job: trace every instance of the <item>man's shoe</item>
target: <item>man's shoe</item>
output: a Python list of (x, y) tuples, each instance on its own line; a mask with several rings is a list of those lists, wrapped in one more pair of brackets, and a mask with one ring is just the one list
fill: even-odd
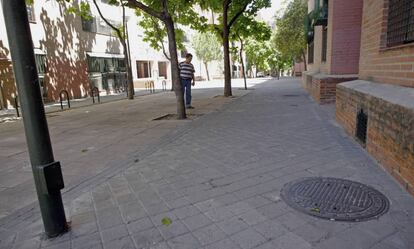
[(188, 106), (185, 108), (190, 109), (194, 109), (194, 107), (192, 106)]

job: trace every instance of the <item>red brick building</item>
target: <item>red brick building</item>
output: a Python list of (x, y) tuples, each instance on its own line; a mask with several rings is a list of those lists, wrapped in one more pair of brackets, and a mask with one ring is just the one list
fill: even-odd
[(360, 49), (361, 32), (362, 10), (363, 1), (359, 0), (308, 0), (308, 31), (307, 35), (308, 43), (308, 49), (307, 60), (308, 66), (307, 71), (303, 75), (303, 82), (304, 86), (314, 99), (320, 103), (330, 103), (335, 101), (335, 96), (336, 84), (346, 81), (356, 79), (358, 76)]
[(339, 84), (336, 90), (336, 116), (338, 121), (350, 135), (354, 136), (381, 165), (403, 185), (410, 193), (414, 194), (414, 0), (363, 0), (363, 8), (359, 70), (359, 80)]

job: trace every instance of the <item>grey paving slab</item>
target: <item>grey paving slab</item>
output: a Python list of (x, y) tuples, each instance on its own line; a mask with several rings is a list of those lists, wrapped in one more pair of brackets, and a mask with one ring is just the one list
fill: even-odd
[(254, 248), (266, 242), (267, 240), (259, 233), (253, 229), (249, 228), (247, 229), (230, 236), (231, 239), (238, 244), (244, 249), (249, 249)]
[(242, 218), (236, 216), (228, 219), (226, 219), (216, 224), (228, 235), (231, 235), (240, 231), (247, 229), (250, 226), (244, 222)]
[(154, 228), (151, 228), (146, 230), (138, 232), (139, 233), (132, 234), (132, 237), (137, 248), (147, 248), (155, 245), (163, 241), (164, 240), (161, 234), (158, 229)]
[(252, 227), (262, 235), (268, 240), (273, 240), (289, 232), (285, 227), (276, 221), (274, 220), (267, 220), (263, 222)]
[(189, 232), (188, 228), (180, 221), (178, 220), (173, 220), (171, 224), (169, 225), (162, 225), (157, 227), (160, 231), (162, 235), (165, 240), (169, 240), (173, 238), (184, 234)]
[(220, 240), (224, 239), (226, 236), (223, 232), (217, 225), (213, 224), (199, 229), (193, 232), (193, 234), (198, 240), (201, 244), (203, 246), (213, 243)]
[[(34, 186), (22, 177), (20, 183), (12, 186), (9, 180), (1, 182), (11, 188), (0, 187), (0, 214), (0, 248), (37, 246), (39, 240), (42, 248), (142, 248), (174, 249), (199, 248), (322, 249), (360, 248), (375, 249), (389, 248), (410, 249), (414, 243), (414, 198), (409, 195), (336, 124), (333, 106), (320, 106), (310, 100), (302, 89), (298, 80), (286, 79), (278, 81), (273, 80), (259, 86), (242, 97), (230, 100), (223, 98), (212, 98), (212, 93), (221, 93), (222, 89), (199, 90), (194, 96), (199, 98), (200, 107), (191, 112), (206, 114), (194, 121), (150, 121), (153, 117), (174, 109), (167, 103), (175, 97), (165, 93), (163, 101), (152, 95), (145, 100), (155, 104), (148, 105), (142, 100), (130, 102), (114, 102), (110, 113), (96, 115), (91, 120), (85, 111), (99, 112), (99, 106), (65, 112), (49, 119), (58, 157), (68, 161), (63, 170), (70, 178), (67, 191), (63, 197), (72, 230), (61, 237), (51, 240), (42, 240), (42, 226), (36, 205), (30, 206), (30, 197), (34, 193), (22, 191)], [(346, 223), (323, 220), (300, 213), (286, 205), (280, 197), (280, 191), (287, 182), (310, 176), (340, 177), (372, 185), (391, 199), (390, 211), (378, 219), (359, 223)], [(9, 135), (1, 138), (15, 148), (2, 151), (0, 155), (25, 165), (23, 136), (8, 124), (0, 126), (0, 135), (7, 131)], [(13, 176), (13, 172), (31, 172), (21, 165), (16, 169), (7, 161), (0, 171)], [(17, 203), (26, 203), (22, 209), (10, 214), (10, 209)], [(162, 218), (169, 218), (173, 223), (163, 225)], [(85, 164), (90, 157), (94, 159), (90, 166)], [(11, 201), (4, 205), (3, 198)], [(235, 95), (246, 94), (236, 91)], [(78, 178), (84, 172), (84, 178)]]
[(176, 237), (168, 241), (168, 245), (173, 249), (194, 249), (201, 248), (201, 246), (199, 242), (197, 240), (191, 233), (187, 233), (187, 234)]
[(139, 220), (133, 221), (128, 223), (127, 226), (129, 233), (133, 234), (134, 233), (138, 233), (138, 232), (152, 228), (154, 228), (154, 225), (150, 219), (151, 218), (146, 217)]
[(187, 226), (190, 230), (195, 230), (202, 227), (206, 226), (212, 223), (212, 222), (206, 215), (202, 214), (199, 214), (183, 219), (183, 221)]
[[(293, 233), (288, 232), (277, 239), (272, 241), (273, 244), (275, 249), (308, 249), (312, 248), (311, 244), (306, 241), (300, 237)], [(352, 248), (359, 248), (357, 247), (349, 247)]]
[(234, 242), (229, 239), (226, 239), (219, 241), (212, 244), (206, 246), (205, 249), (224, 249), (222, 248), (229, 249), (240, 249), (240, 246)]

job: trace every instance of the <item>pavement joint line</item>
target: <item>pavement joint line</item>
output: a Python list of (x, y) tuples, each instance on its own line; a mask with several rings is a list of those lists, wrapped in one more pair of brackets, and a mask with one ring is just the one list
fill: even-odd
[[(160, 150), (164, 147), (174, 142), (177, 137), (183, 136), (191, 131), (192, 126), (192, 122), (201, 122), (201, 120), (212, 114), (221, 113), (229, 105), (251, 93), (250, 91), (244, 94), (231, 99), (231, 101), (225, 103), (218, 108), (218, 110), (213, 110), (205, 115), (201, 116), (197, 119), (186, 122), (177, 130), (173, 130), (172, 133), (165, 135), (162, 139), (149, 146), (140, 156), (136, 151), (129, 154), (127, 156), (139, 157), (139, 160), (141, 161)], [(134, 161), (125, 163), (121, 166), (116, 168), (106, 167), (103, 171), (92, 177), (82, 180), (78, 183), (76, 183), (67, 190), (62, 191), (62, 197), (72, 199), (84, 192), (88, 191), (112, 178), (122, 171), (127, 169), (134, 165)], [(38, 205), (37, 200), (33, 202), (7, 216), (0, 219), (0, 227), (4, 227), (11, 222), (15, 222), (18, 218), (28, 214), (34, 211), (34, 215), (40, 216), (40, 210), (36, 209)], [(153, 96), (151, 93), (144, 96)], [(162, 125), (161, 121), (157, 126)], [(20, 224), (18, 223), (13, 226), (17, 226)], [(152, 128), (148, 128), (144, 130), (151, 129)], [(23, 223), (25, 219), (20, 222)], [(142, 133), (146, 133), (143, 130)]]
[[(298, 81), (274, 81), (259, 87), (254, 95), (220, 103), (221, 109), (214, 111), (210, 107), (209, 118), (186, 123), (165, 125), (147, 135), (155, 137), (137, 147), (133, 146), (137, 138), (146, 139), (144, 135), (126, 140), (124, 146), (114, 150), (122, 152), (132, 161), (138, 157), (141, 161), (118, 173), (107, 176), (101, 185), (86, 189), (80, 196), (68, 201), (68, 217), (75, 215), (93, 220), (97, 225), (94, 236), (83, 236), (83, 241), (96, 244), (99, 248), (109, 248), (128, 243), (134, 248), (141, 248), (145, 244), (163, 248), (181, 248), (180, 243), (195, 249), (211, 244), (239, 248), (269, 248), (278, 247), (328, 248), (356, 244), (367, 249), (372, 249), (382, 241), (394, 248), (408, 249), (412, 243), (408, 233), (414, 226), (414, 221), (411, 216), (414, 203), (409, 195), (400, 188), (389, 175), (376, 168), (378, 163), (365, 155), (363, 149), (349, 141), (351, 137), (338, 135), (340, 128), (331, 123), (333, 109), (318, 106), (303, 95), (298, 101), (305, 107), (294, 115), (283, 115), (289, 108), (290, 101), (281, 102), (277, 100), (284, 93), (305, 93)], [(378, 186), (387, 195), (395, 196), (392, 213), (385, 214), (382, 220), (351, 225), (324, 221), (298, 213), (288, 208), (278, 195), (285, 183), (304, 177), (322, 174), (327, 169), (331, 177), (343, 177), (351, 172), (358, 174), (344, 178)], [(9, 227), (0, 227), (0, 231), (7, 244), (14, 238), (15, 247), (29, 244), (33, 238), (38, 239), (38, 233), (25, 235), (26, 226), (36, 222), (40, 228), (40, 217), (30, 213), (20, 217), (25, 221), (12, 221)], [(288, 232), (273, 241), (254, 227), (263, 223), (262, 229), (275, 223)], [(69, 249), (81, 245), (74, 234), (83, 235), (83, 230), (75, 226), (73, 232), (55, 241), (42, 243), (44, 247), (70, 239)], [(213, 227), (218, 226), (220, 231), (225, 229), (220, 223), (234, 224), (234, 217), (243, 218), (245, 226), (240, 226), (240, 231), (222, 236)], [(169, 228), (161, 227), (158, 220), (163, 217), (171, 217), (178, 222)], [(105, 163), (111, 161), (115, 168), (120, 157), (103, 157), (100, 162)], [(102, 141), (110, 141), (125, 133), (118, 132)], [(152, 149), (153, 153), (144, 158), (139, 155)], [(165, 142), (157, 151), (157, 141)], [(233, 187), (221, 185), (234, 182)], [(139, 221), (128, 226), (130, 220)], [(120, 241), (111, 240), (121, 236)], [(315, 115), (322, 115), (320, 121)], [(275, 148), (269, 149), (273, 145), (280, 145)], [(386, 229), (380, 229), (386, 223)], [(163, 132), (157, 135), (160, 128)], [(168, 136), (170, 142), (164, 140)]]

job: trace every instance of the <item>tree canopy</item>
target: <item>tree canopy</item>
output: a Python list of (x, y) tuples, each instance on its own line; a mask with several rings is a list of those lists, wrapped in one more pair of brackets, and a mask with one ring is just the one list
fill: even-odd
[(292, 60), (296, 59), (300, 57), (304, 57), (304, 52), (306, 49), (306, 37), (304, 24), (307, 13), (307, 6), (305, 1), (301, 0), (292, 0), (288, 5), (286, 9), (282, 15), (276, 19), (276, 29), (273, 38), (273, 43), (277, 51), (279, 51), (283, 57), (288, 58)]
[(203, 33), (200, 32), (195, 35), (192, 40), (192, 46), (195, 51), (196, 56), (201, 60), (202, 60), (205, 65), (207, 74), (207, 80), (211, 80), (210, 79), (208, 68), (208, 63), (215, 60), (220, 60), (222, 57), (221, 46), (216, 36), (210, 34), (205, 32)]
[(231, 81), (230, 58), (230, 45), (229, 43), (231, 30), (234, 25), (241, 16), (250, 17), (255, 16), (260, 9), (270, 7), (272, 1), (268, 0), (199, 0), (198, 3), (202, 9), (207, 9), (219, 14), (218, 19), (220, 23), (213, 23), (209, 25), (209, 28), (218, 34), (222, 39), (223, 46), (224, 70), (224, 76), (225, 80), (224, 85), (224, 96), (232, 96)]

